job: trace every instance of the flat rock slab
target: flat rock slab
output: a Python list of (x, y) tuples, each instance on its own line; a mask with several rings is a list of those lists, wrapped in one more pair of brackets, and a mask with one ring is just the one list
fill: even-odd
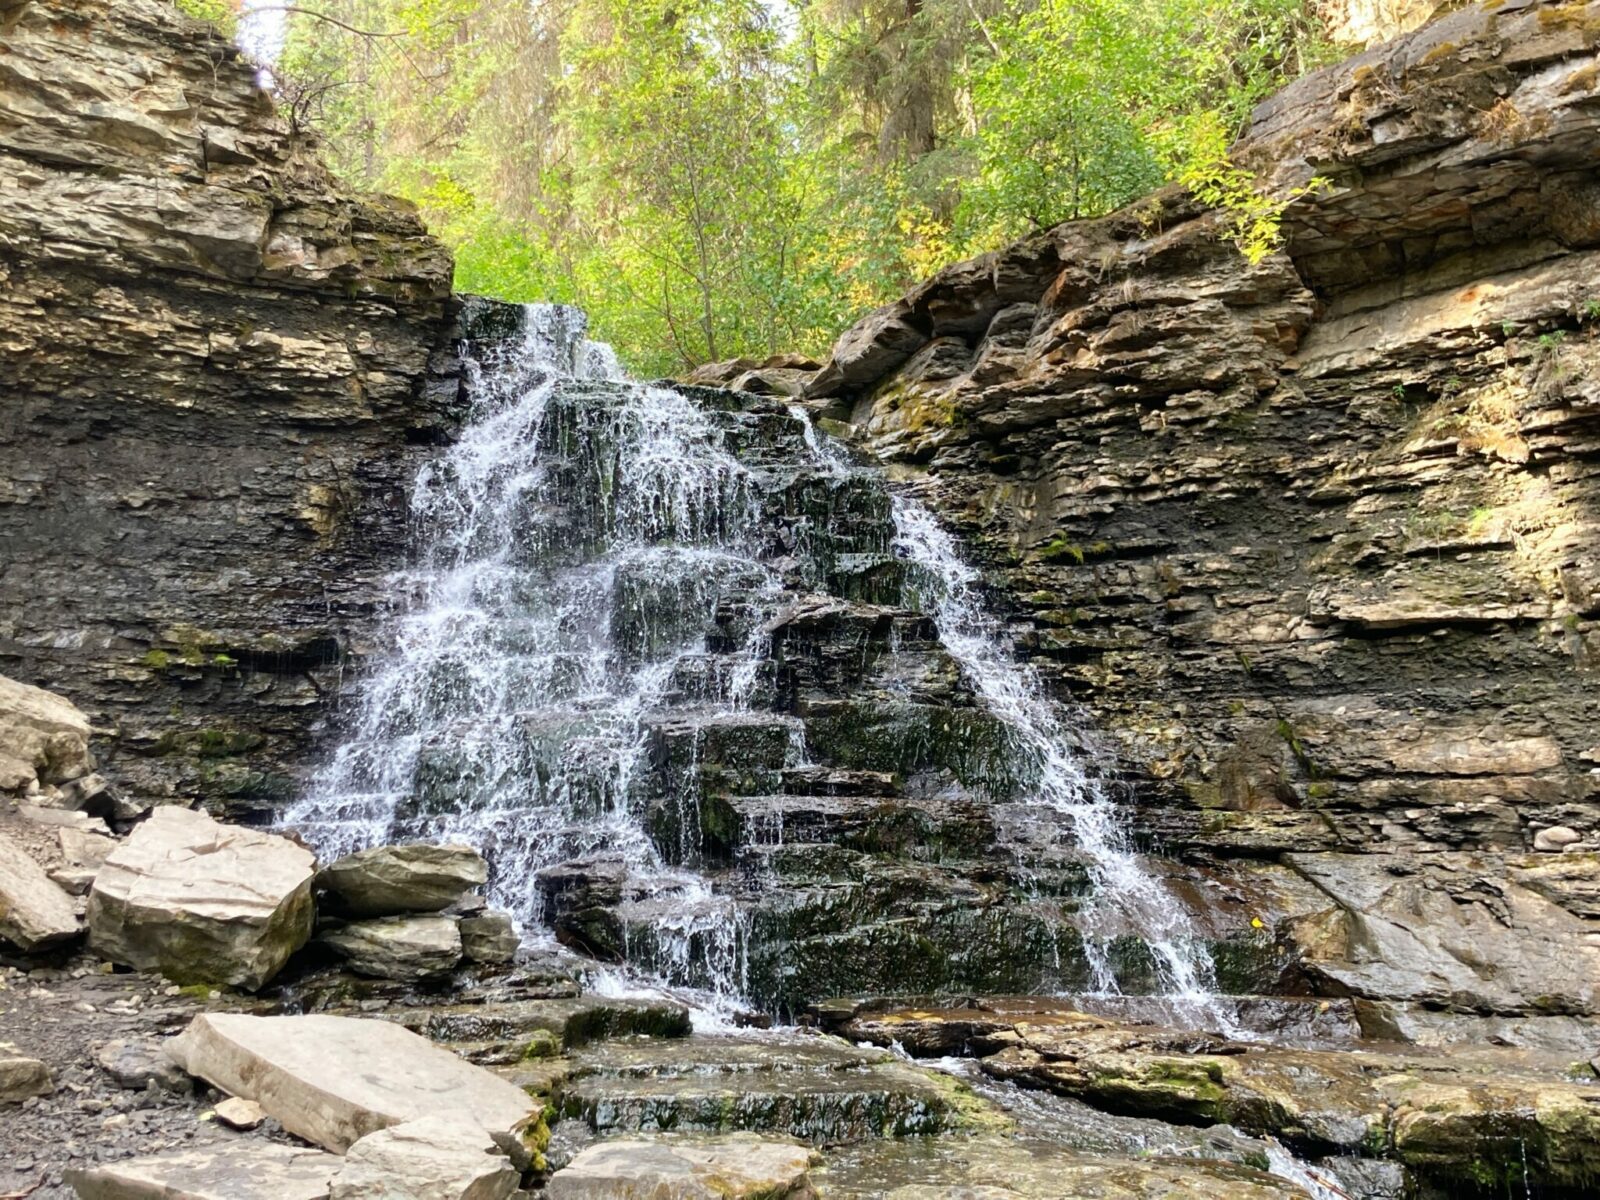
[(518, 1189), (521, 1177), (485, 1132), (471, 1124), (446, 1117), (432, 1117), (398, 1125), (367, 1135), (350, 1148), (344, 1166), (332, 1183), (331, 1200), (504, 1200)]
[(760, 1138), (746, 1133), (715, 1137), (689, 1137), (658, 1140), (630, 1139), (599, 1143), (582, 1151), (568, 1166), (551, 1177), (545, 1191), (550, 1200), (812, 1200), (817, 1194), (810, 1185), (809, 1170), (820, 1159), (808, 1146), (787, 1140)]
[(520, 1160), (520, 1135), (534, 1109), (534, 1102), (514, 1085), (397, 1025), (386, 1021), (323, 1015), (257, 1017), (238, 1014), (201, 1014), (171, 1046), (172, 1057), (189, 1071), (231, 1094), (255, 1101), (288, 1131), (340, 1154), (364, 1136), (385, 1128), (426, 1117), (445, 1116), (471, 1121), (489, 1133), (501, 1147)]
[(341, 1159), (321, 1151), (250, 1139), (234, 1139), (200, 1148), (122, 1161), (67, 1173), (67, 1180), (82, 1200), (328, 1200), (331, 1179), (341, 1166)]
[(378, 846), (347, 855), (323, 869), (317, 883), (334, 895), (352, 915), (379, 916), (421, 912), (435, 912), (448, 907), (468, 891), (487, 882), (487, 865), (481, 855), (470, 847), (457, 845)]
[(158, 971), (179, 983), (227, 984), (252, 990), (261, 986), (309, 939), (314, 916), (311, 892), (315, 855), (289, 839), (251, 829), (220, 824), (203, 813), (171, 806), (160, 808), (105, 860), (90, 892), (88, 915), (91, 948), (111, 961), (138, 969)]
[(0, 938), (9, 941), (24, 950), (31, 950), (68, 940), (78, 935), (80, 927), (71, 898), (26, 851), (9, 839), (0, 834)]

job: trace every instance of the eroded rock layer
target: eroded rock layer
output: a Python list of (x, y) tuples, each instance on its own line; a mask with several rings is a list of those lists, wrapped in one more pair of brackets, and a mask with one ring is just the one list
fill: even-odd
[[(1593, 1011), (1596, 850), (1600, 835), (1600, 162), (1599, 4), (1512, 2), (1461, 9), (1415, 33), (1306, 78), (1262, 105), (1234, 155), (1288, 197), (1281, 250), (1252, 265), (1230, 243), (1226, 219), (1168, 191), (1102, 220), (1070, 223), (996, 254), (950, 268), (846, 334), (808, 392), (957, 525), (1019, 611), (1016, 639), (1105, 732), (1104, 758), (1130, 782), (1140, 827), (1165, 849), (1232, 874), (1271, 932), (1301, 948), (1317, 987), (1334, 994), (1397, 997), (1488, 1013)], [(1378, 980), (1372, 958), (1422, 969)], [(1482, 953), (1483, 937), (1507, 939), (1504, 952)], [(1568, 979), (1547, 994), (1532, 979)]]
[(143, 799), (194, 799), (245, 808), (269, 804), (290, 791), (289, 764), (306, 746), (307, 728), (338, 681), (338, 663), (378, 602), (377, 578), (403, 558), (403, 483), (456, 404), (459, 385), (449, 356), (451, 259), (410, 211), (382, 199), (356, 197), (332, 180), (233, 47), (162, 0), (27, 0), (0, 8), (0, 456), (0, 669), (68, 696), (117, 738), (108, 774)]

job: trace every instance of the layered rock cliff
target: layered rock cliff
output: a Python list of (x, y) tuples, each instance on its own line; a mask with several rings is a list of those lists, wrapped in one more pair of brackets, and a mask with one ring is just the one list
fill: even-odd
[[(1171, 190), (1102, 220), (1072, 223), (942, 273), (844, 335), (808, 394), (958, 526), (1019, 615), (1018, 641), (1105, 734), (1105, 765), (1125, 778), (1150, 841), (1195, 863), (1222, 866), (1272, 926), (1298, 944), (1323, 989), (1495, 1012), (1538, 1008), (1542, 973), (1568, 955), (1577, 973), (1543, 997), (1549, 1010), (1592, 1011), (1600, 796), (1600, 159), (1596, 4), (1508, 2), (1473, 7), (1299, 82), (1260, 106), (1234, 156), (1286, 197), (1282, 250), (1252, 265), (1229, 242), (1226, 219)], [(1415, 976), (1377, 978), (1370, 962), (1411, 960)], [(1534, 970), (1509, 965), (1538, 943)]]
[(312, 723), (338, 685), (340, 661), (379, 600), (376, 580), (403, 559), (403, 484), (456, 405), (449, 256), (398, 203), (350, 194), (320, 167), (310, 143), (275, 108), (236, 49), (162, 0), (27, 0), (0, 6), (0, 510), (0, 670), (67, 694), (112, 736), (108, 774), (135, 797), (254, 807), (285, 796)]

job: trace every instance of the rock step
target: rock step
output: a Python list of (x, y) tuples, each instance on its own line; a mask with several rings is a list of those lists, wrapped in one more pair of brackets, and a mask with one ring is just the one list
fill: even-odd
[(823, 796), (866, 796), (887, 797), (898, 796), (901, 791), (898, 780), (891, 772), (851, 770), (819, 765), (804, 765), (785, 769), (781, 773), (783, 791), (789, 794)]
[(585, 996), (576, 998), (467, 1005), (422, 1011), (402, 1017), (401, 1024), (437, 1042), (446, 1043), (471, 1061), (502, 1064), (551, 1055), (612, 1038), (637, 1036), (679, 1038), (690, 1035), (691, 1023), (687, 1006), (670, 1001)]
[(791, 842), (843, 845), (863, 850), (904, 854), (913, 859), (970, 854), (992, 842), (992, 832), (983, 814), (974, 807), (875, 796), (787, 795), (729, 795), (705, 797), (699, 808), (702, 839), (707, 852), (725, 860), (744, 847), (785, 845)]
[(343, 1158), (314, 1149), (284, 1145), (255, 1139), (230, 1139), (221, 1143), (66, 1172), (66, 1180), (81, 1200), (328, 1200), (331, 1181), (343, 1165)]
[(565, 1118), (581, 1121), (597, 1134), (646, 1131), (755, 1132), (779, 1133), (821, 1143), (849, 1142), (866, 1138), (940, 1133), (960, 1126), (977, 1104), (951, 1080), (918, 1070), (879, 1050), (860, 1049), (828, 1037), (696, 1038), (672, 1043), (636, 1039), (612, 1042), (574, 1056), (572, 1077), (556, 1087), (555, 1104)]

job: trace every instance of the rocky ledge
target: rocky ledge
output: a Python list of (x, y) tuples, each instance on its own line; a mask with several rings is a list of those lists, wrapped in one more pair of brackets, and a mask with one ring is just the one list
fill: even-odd
[(378, 582), (404, 555), (404, 483), (458, 409), (460, 382), (451, 351), (458, 303), (450, 299), (451, 258), (401, 203), (351, 194), (319, 165), (313, 144), (258, 86), (257, 69), (208, 25), (186, 18), (167, 0), (26, 0), (0, 5), (0, 421), (0, 670), (64, 692), (105, 732), (107, 778), (141, 801), (196, 800), (243, 811), (269, 807), (291, 791), (294, 765), (382, 593)]

